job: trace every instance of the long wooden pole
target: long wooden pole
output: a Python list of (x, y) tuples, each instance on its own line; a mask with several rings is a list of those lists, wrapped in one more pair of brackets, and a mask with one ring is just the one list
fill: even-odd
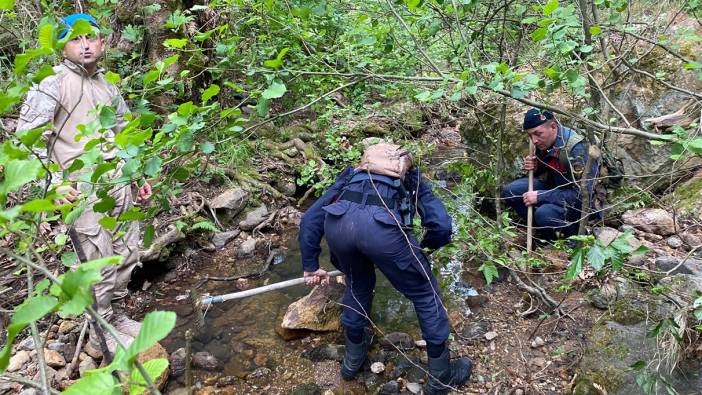
[[(297, 278), (252, 289), (218, 296), (204, 297), (201, 301), (201, 305), (206, 305), (225, 302), (225, 301), (244, 298), (275, 290), (286, 288), (304, 283), (304, 278)], [(334, 277), (344, 274), (339, 271), (329, 271), (327, 276)]]
[[(528, 206), (527, 215), (527, 252), (531, 254), (532, 248), (533, 216), (533, 206)], [(528, 191), (531, 192), (533, 191), (533, 187), (534, 169), (528, 171)], [(533, 156), (535, 152), (535, 147), (533, 142), (530, 137), (529, 146), (529, 156)]]

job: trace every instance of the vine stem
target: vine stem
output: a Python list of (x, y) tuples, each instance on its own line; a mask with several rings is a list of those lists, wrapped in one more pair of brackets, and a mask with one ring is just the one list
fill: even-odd
[[(38, 330), (37, 326), (35, 322), (29, 324), (31, 333), (37, 353), (37, 364), (40, 376), (41, 388), (44, 395), (50, 395), (51, 389), (47, 377), (46, 366), (43, 343)], [(33, 281), (33, 273), (32, 268), (27, 262), (27, 286), (28, 296), (32, 295), (34, 286)]]

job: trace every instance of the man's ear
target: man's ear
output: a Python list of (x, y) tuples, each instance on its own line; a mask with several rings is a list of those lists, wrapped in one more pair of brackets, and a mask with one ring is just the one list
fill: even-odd
[(104, 52), (106, 47), (106, 40), (104, 36), (100, 36), (100, 41), (101, 51)]

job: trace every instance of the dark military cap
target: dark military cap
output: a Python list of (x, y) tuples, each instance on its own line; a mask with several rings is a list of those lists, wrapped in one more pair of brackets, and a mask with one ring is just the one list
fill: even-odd
[(534, 128), (554, 118), (553, 113), (547, 111), (543, 111), (537, 108), (531, 108), (525, 113), (523, 125), (523, 129), (526, 130)]

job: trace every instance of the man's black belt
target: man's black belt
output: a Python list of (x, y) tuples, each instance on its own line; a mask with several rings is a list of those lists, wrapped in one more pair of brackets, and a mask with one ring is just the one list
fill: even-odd
[(339, 200), (344, 200), (349, 201), (360, 204), (363, 204), (364, 195), (367, 195), (365, 202), (366, 205), (371, 205), (385, 207), (386, 205), (389, 209), (393, 209), (396, 207), (396, 203), (394, 199), (386, 198), (382, 198), (376, 194), (367, 194), (355, 191), (344, 191), (342, 195), (339, 198)]

